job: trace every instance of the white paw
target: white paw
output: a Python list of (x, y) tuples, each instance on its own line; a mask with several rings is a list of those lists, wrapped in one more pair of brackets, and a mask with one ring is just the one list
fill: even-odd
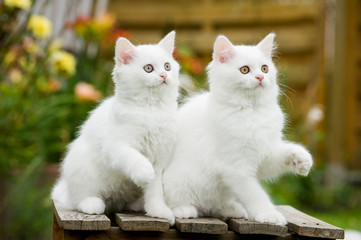
[(162, 206), (152, 207), (146, 210), (146, 215), (150, 216), (151, 217), (162, 218), (167, 220), (172, 227), (175, 223), (175, 218), (172, 211), (168, 207), (164, 205), (165, 206)]
[(149, 161), (139, 161), (141, 162), (136, 163), (133, 168), (132, 171), (131, 178), (136, 185), (140, 187), (144, 187), (149, 183), (153, 181), (155, 177), (155, 173), (154, 169), (152, 165)]
[(294, 149), (290, 155), (291, 163), (294, 167), (296, 172), (297, 173), (304, 176), (307, 176), (313, 164), (313, 162), (311, 154), (309, 152), (302, 148)]
[(131, 210), (132, 211), (139, 212), (144, 211), (144, 199), (142, 198), (137, 199), (136, 201), (131, 203), (127, 205), (127, 209)]
[(258, 222), (265, 223), (272, 223), (274, 224), (283, 226), (287, 224), (287, 222), (285, 218), (281, 213), (276, 210), (271, 210), (267, 211), (257, 214), (254, 220)]
[(78, 210), (85, 213), (90, 214), (103, 214), (105, 210), (105, 204), (103, 200), (97, 197), (87, 197), (80, 202), (78, 206)]
[(247, 212), (241, 204), (237, 203), (232, 203), (231, 205), (226, 208), (222, 210), (221, 215), (226, 218), (228, 219), (231, 218), (243, 218), (247, 219), (248, 218), (248, 214)]
[(185, 206), (181, 206), (173, 208), (173, 212), (175, 217), (178, 218), (197, 218), (198, 216), (198, 212), (196, 208), (192, 205), (183, 205)]

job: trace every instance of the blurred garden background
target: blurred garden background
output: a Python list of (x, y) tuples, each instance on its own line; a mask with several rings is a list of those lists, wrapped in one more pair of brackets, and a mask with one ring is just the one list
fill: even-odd
[(58, 164), (88, 112), (96, 106), (97, 102), (113, 93), (112, 72), (115, 40), (121, 36), (129, 38), (134, 44), (155, 43), (171, 30), (177, 31), (175, 56), (182, 66), (181, 77), (183, 94), (208, 88), (204, 68), (211, 59), (213, 43), (218, 34), (224, 34), (235, 44), (255, 44), (270, 32), (275, 32), (278, 49), (274, 59), (279, 69), (279, 81), (282, 89), (281, 102), (289, 120), (286, 132), (288, 139), (302, 143), (309, 148), (315, 159), (315, 167), (309, 177), (285, 176), (273, 183), (264, 183), (276, 204), (289, 204), (305, 212), (342, 228), (361, 230), (361, 0), (181, 0), (36, 0), (0, 0), (0, 233), (1, 239), (47, 239), (51, 238), (52, 218), (52, 204), (49, 195), (58, 173)]

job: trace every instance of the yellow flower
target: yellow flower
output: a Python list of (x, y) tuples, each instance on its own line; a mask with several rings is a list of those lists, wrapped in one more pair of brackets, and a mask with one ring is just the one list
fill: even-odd
[(4, 57), (3, 61), (6, 67), (7, 66), (11, 64), (15, 61), (17, 57), (17, 53), (15, 49), (11, 49), (9, 52), (8, 51)]
[(10, 70), (8, 74), (9, 77), (11, 82), (14, 83), (18, 83), (22, 80), (23, 76), (20, 70), (14, 68)]
[(75, 57), (71, 54), (67, 52), (60, 50), (56, 51), (54, 51), (51, 56), (51, 60), (53, 67), (57, 73), (62, 74), (60, 75), (70, 76), (74, 74), (76, 70), (76, 61)]
[(93, 22), (93, 26), (95, 30), (101, 34), (105, 34), (106, 32), (110, 31), (113, 26), (114, 26), (116, 19), (115, 15), (108, 13), (102, 15), (101, 16), (96, 18)]
[(32, 15), (29, 20), (27, 27), (31, 30), (34, 36), (40, 38), (47, 38), (51, 34), (52, 28), (52, 23), (46, 18), (42, 16), (38, 15)]
[(50, 53), (55, 51), (59, 51), (63, 46), (63, 41), (60, 39), (55, 39), (51, 41), (49, 45), (48, 49)]
[(22, 9), (29, 9), (31, 5), (31, 1), (29, 0), (5, 0), (4, 2), (5, 6), (10, 7), (16, 7)]

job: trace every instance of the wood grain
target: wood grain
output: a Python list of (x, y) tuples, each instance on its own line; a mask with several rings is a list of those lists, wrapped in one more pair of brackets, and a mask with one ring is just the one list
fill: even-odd
[(60, 227), (55, 216), (55, 214), (53, 214), (53, 221), (52, 236), (52, 240), (63, 240), (64, 230), (60, 228)]
[(116, 222), (121, 229), (121, 230), (126, 231), (152, 231), (165, 232), (169, 230), (169, 224), (167, 220), (158, 218), (153, 218), (148, 216), (137, 214), (131, 214), (117, 213), (116, 212), (115, 217)]
[(340, 239), (344, 239), (344, 230), (310, 216), (290, 206), (278, 206), (277, 209), (285, 216), (288, 223), (287, 226), (289, 230), (296, 233), (301, 236), (314, 237), (321, 238)]
[(70, 210), (59, 207), (55, 201), (53, 201), (54, 213), (58, 223), (61, 228), (65, 230), (108, 230), (111, 225), (111, 221), (107, 216), (103, 215), (92, 215), (83, 213), (78, 211)]
[(104, 215), (90, 215), (75, 211), (63, 209), (53, 202), (54, 210), (53, 239), (61, 239), (65, 240), (80, 239), (183, 239), (208, 239), (227, 239), (231, 240), (240, 239), (300, 239), (336, 239), (340, 239), (344, 238), (344, 230), (312, 217), (289, 206), (278, 206), (277, 209), (284, 214), (288, 222), (287, 227), (255, 222), (242, 219), (232, 219), (228, 222), (230, 230), (228, 232), (228, 225), (220, 220), (211, 218), (183, 219), (176, 219), (176, 229), (169, 229), (169, 223), (164, 219), (159, 219), (137, 214), (131, 214), (119, 213), (115, 214), (115, 220), (120, 227), (111, 226), (109, 218)]
[(210, 218), (195, 218), (193, 219), (176, 219), (176, 223), (175, 225), (178, 231), (182, 232), (183, 233), (197, 233), (216, 234), (225, 234), (228, 230), (228, 225), (224, 222), (218, 219)]
[[(241, 235), (231, 230), (224, 234), (217, 235), (211, 234), (189, 233), (181, 233), (175, 229), (171, 229), (166, 232), (149, 232), (145, 231), (135, 232), (125, 231), (121, 231), (119, 227), (112, 226), (109, 230), (103, 231), (76, 231), (66, 230), (65, 238), (62, 240), (87, 239), (95, 239), (118, 240), (177, 240), (221, 240), (310, 240), (310, 238), (301, 236), (288, 234), (284, 237), (279, 236), (263, 235)], [(312, 240), (323, 240), (318, 238), (312, 238)]]
[(268, 235), (281, 236), (283, 237), (287, 235), (288, 229), (286, 226), (281, 226), (273, 224), (256, 222), (257, 221), (253, 221), (242, 219), (232, 219), (228, 221), (229, 227), (229, 228), (241, 234), (259, 234)]

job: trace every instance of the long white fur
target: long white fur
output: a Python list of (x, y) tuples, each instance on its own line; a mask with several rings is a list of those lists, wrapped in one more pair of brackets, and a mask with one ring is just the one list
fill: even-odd
[[(170, 159), (173, 152), (175, 139), (175, 119), (177, 107), (179, 64), (172, 57), (174, 46), (175, 31), (165, 36), (157, 45), (145, 45), (133, 46), (126, 38), (119, 38), (116, 43), (115, 60), (115, 66), (113, 72), (113, 80), (115, 84), (115, 94), (101, 103), (90, 115), (81, 128), (79, 135), (70, 145), (61, 167), (61, 176), (52, 193), (52, 198), (64, 207), (70, 209), (74, 209), (91, 214), (102, 214), (106, 208), (139, 210), (145, 210), (148, 215), (167, 219), (170, 223), (174, 224), (174, 217), (172, 211), (165, 205), (162, 184), (162, 172)], [(148, 73), (142, 68), (148, 64), (153, 64), (154, 72)], [(171, 66), (171, 71), (166, 71), (164, 65), (168, 61)], [(164, 75), (166, 73), (166, 84), (162, 83)]]
[[(261, 187), (258, 179), (268, 179), (273, 178), (286, 171), (290, 171), (303, 175), (307, 175), (312, 165), (312, 158), (308, 151), (300, 145), (283, 140), (284, 116), (278, 102), (277, 70), (272, 62), (272, 52), (274, 48), (274, 34), (269, 34), (257, 46), (235, 46), (224, 36), (219, 36), (214, 44), (213, 60), (208, 67), (210, 91), (194, 97), (181, 107), (177, 117), (177, 142), (173, 160), (164, 173), (164, 186), (166, 201), (176, 217), (181, 218), (187, 218), (201, 216), (213, 216), (226, 218), (233, 217), (243, 217), (258, 221), (285, 225), (286, 221), (283, 215), (277, 211), (266, 192)], [(249, 74), (242, 74), (239, 69), (243, 66), (248, 66), (250, 70)], [(269, 73), (263, 73), (261, 69), (262, 65), (268, 65)], [(256, 78), (259, 74), (263, 76), (262, 87)]]

